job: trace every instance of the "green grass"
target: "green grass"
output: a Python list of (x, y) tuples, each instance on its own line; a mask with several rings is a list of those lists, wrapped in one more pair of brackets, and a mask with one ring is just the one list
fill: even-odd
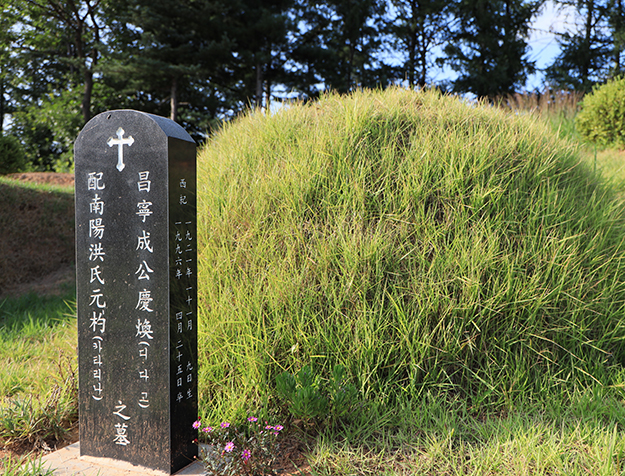
[(622, 193), (625, 191), (625, 154), (621, 151), (614, 149), (597, 149), (591, 146), (587, 146), (583, 148), (588, 163), (597, 168), (602, 177), (606, 182), (610, 183), (612, 187)]
[[(621, 474), (625, 471), (625, 285), (623, 277), (625, 175), (618, 151), (586, 149), (564, 127), (545, 122), (546, 115), (509, 113), (482, 105), (467, 105), (432, 91), (420, 94), (393, 90), (322, 97), (321, 102), (288, 107), (273, 115), (251, 114), (226, 126), (199, 155), (200, 379), (200, 411), (204, 421), (241, 420), (250, 413), (286, 422), (287, 413), (276, 393), (276, 375), (311, 365), (323, 386), (339, 363), (360, 393), (348, 417), (291, 421), (287, 430), (309, 441), (308, 460), (314, 475)], [(75, 326), (71, 290), (63, 301), (33, 298), (6, 301), (0, 308), (0, 354), (13, 365), (0, 370), (2, 394), (0, 430), (2, 439), (38, 438), (35, 414), (43, 421), (53, 405), (59, 415), (76, 415), (72, 391), (51, 406), (33, 395), (49, 395), (71, 375), (66, 365), (55, 367), (59, 354), (74, 366)]]
[(0, 460), (0, 476), (31, 476), (35, 475), (40, 476), (53, 476), (54, 472), (43, 462), (41, 458), (32, 458), (27, 455), (22, 457), (16, 458), (10, 457), (4, 462)]
[[(410, 430), (382, 431), (376, 438), (388, 441), (385, 445), (350, 444), (331, 435), (321, 438), (311, 457), (311, 461), (318, 475), (353, 475), (358, 474), (387, 475), (440, 474), (474, 475), (483, 474), (518, 475), (548, 475), (555, 474), (578, 475), (618, 475), (624, 472), (625, 442), (616, 425), (611, 428), (587, 424), (583, 425), (572, 421), (558, 423), (540, 416), (520, 414), (502, 418), (494, 418), (482, 423), (471, 417), (463, 421), (447, 418), (453, 426), (415, 435), (414, 427)], [(414, 425), (415, 419), (406, 420)]]
[(271, 398), (276, 373), (310, 364), (326, 375), (334, 365), (343, 364), (365, 400), (380, 399), (390, 405), (405, 394), (415, 399), (429, 389), (463, 396), (473, 408), (513, 408), (518, 401), (547, 398), (576, 387), (621, 385), (625, 355), (625, 284), (622, 280), (624, 224), (622, 203), (615, 192), (583, 163), (570, 143), (556, 139), (540, 122), (528, 117), (516, 117), (485, 106), (472, 107), (434, 92), (416, 94), (395, 90), (382, 93), (362, 93), (347, 97), (330, 96), (311, 106), (294, 106), (273, 116), (254, 114), (231, 125), (218, 135), (200, 157), (200, 232), (204, 245), (200, 255), (202, 336), (203, 404), (211, 408), (242, 412), (249, 402)]
[[(310, 365), (326, 382), (334, 366), (343, 365), (360, 393), (361, 417), (335, 425), (314, 422), (319, 431), (312, 460), (320, 474), (381, 474), (377, 461), (390, 466), (387, 474), (455, 474), (522, 473), (619, 474), (623, 448), (622, 411), (625, 354), (624, 209), (619, 178), (606, 179), (615, 169), (607, 159), (590, 160), (571, 135), (534, 114), (511, 114), (483, 105), (469, 105), (434, 92), (388, 91), (324, 97), (318, 103), (292, 106), (272, 115), (253, 114), (225, 126), (199, 158), (200, 286), (201, 413), (209, 420), (236, 419), (263, 406), (280, 411), (282, 403), (275, 395), (275, 375)], [(427, 416), (436, 404), (457, 428), (454, 434), (433, 430)], [(602, 410), (572, 413), (589, 398), (587, 393), (601, 397), (615, 416), (607, 422)], [(394, 440), (399, 419), (411, 436)], [(577, 437), (588, 434), (579, 448), (570, 446)], [(445, 402), (454, 402), (464, 410), (461, 416)], [(469, 435), (475, 432), (487, 435), (478, 443)], [(580, 456), (567, 461), (568, 448)], [(554, 401), (551, 413), (538, 411)]]
[(33, 294), (23, 296), (19, 298), (6, 298), (0, 302), (0, 359), (3, 363), (0, 369), (0, 436), (5, 444), (37, 441), (51, 438), (60, 440), (77, 419), (76, 382), (76, 354), (75, 289), (66, 289), (64, 296), (39, 297)]
[(605, 399), (605, 396), (587, 393), (576, 396), (577, 404), (569, 408), (561, 406), (562, 401), (554, 402), (549, 406), (519, 409), (511, 413), (482, 415), (477, 419), (461, 401), (446, 401), (430, 394), (420, 401), (407, 403), (391, 411), (362, 415), (361, 419), (368, 418), (369, 422), (361, 427), (362, 431), (347, 430), (322, 432), (311, 456), (312, 463), (320, 475), (386, 474), (390, 475), (427, 474), (506, 474), (511, 475), (534, 474), (589, 474), (618, 475), (625, 471), (625, 441), (622, 434), (623, 409), (621, 402)]

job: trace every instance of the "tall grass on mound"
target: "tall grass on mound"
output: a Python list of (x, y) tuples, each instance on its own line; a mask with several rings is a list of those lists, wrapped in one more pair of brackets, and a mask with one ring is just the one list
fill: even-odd
[(510, 406), (522, 399), (539, 399), (590, 385), (623, 385), (625, 357), (625, 270), (623, 205), (578, 159), (574, 150), (537, 121), (481, 105), (472, 106), (434, 91), (416, 92), (394, 89), (383, 92), (360, 92), (347, 96), (329, 95), (312, 104), (291, 106), (272, 115), (252, 114), (224, 127), (199, 156), (201, 406), (217, 413), (242, 411), (248, 406), (261, 404), (273, 395), (276, 375), (284, 370), (295, 371), (308, 364), (326, 378), (337, 364), (343, 365), (365, 399), (390, 403), (434, 391), (465, 399), (475, 408)]

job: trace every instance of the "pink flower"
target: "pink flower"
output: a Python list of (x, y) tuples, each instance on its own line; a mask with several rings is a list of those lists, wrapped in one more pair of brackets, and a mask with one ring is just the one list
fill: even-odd
[(225, 444), (224, 451), (227, 452), (231, 452), (234, 450), (235, 446), (233, 442), (231, 441)]
[(257, 422), (258, 418), (256, 417), (249, 417), (247, 418), (248, 422), (253, 422), (251, 423)]
[(209, 433), (213, 431), (213, 428), (211, 427), (206, 427), (201, 430), (205, 433)]
[(251, 454), (250, 450), (246, 449), (247, 450), (244, 450), (241, 457), (246, 462), (251, 458)]
[(226, 422), (222, 422), (220, 426), (221, 426), (222, 429), (225, 429), (229, 427), (230, 425), (230, 423)]
[(201, 425), (200, 420), (196, 420), (193, 424), (194, 425), (192, 425), (194, 429), (198, 429), (200, 426)]
[(284, 427), (281, 425), (277, 425), (273, 428), (278, 432), (281, 431)]

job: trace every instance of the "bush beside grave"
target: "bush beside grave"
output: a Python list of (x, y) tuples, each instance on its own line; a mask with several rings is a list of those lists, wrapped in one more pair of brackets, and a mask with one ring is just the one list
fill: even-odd
[(345, 368), (346, 382), (355, 385), (362, 400), (393, 404), (437, 391), (469, 401), (473, 409), (506, 407), (583, 387), (623, 385), (625, 356), (624, 205), (580, 160), (571, 146), (555, 137), (542, 123), (482, 105), (469, 104), (433, 91), (392, 90), (323, 96), (319, 102), (286, 106), (273, 114), (254, 113), (224, 126), (201, 152), (198, 165), (200, 356), (200, 409), (216, 416), (240, 414), (275, 397), (276, 377), (284, 371), (295, 373), (307, 365), (326, 383), (337, 364)]
[(625, 77), (620, 77), (609, 81), (605, 84), (595, 88), (592, 93), (586, 96), (582, 102), (581, 109), (576, 118), (576, 126), (583, 139), (601, 146), (624, 148), (625, 144)]
[(22, 146), (17, 138), (17, 137), (9, 135), (0, 135), (0, 175), (21, 172), (25, 170), (27, 166), (26, 156)]

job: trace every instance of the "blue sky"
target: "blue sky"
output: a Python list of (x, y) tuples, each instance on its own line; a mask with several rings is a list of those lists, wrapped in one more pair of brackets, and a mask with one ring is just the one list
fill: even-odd
[[(554, 58), (558, 55), (559, 49), (556, 37), (556, 33), (562, 33), (568, 30), (572, 30), (574, 25), (574, 11), (570, 8), (566, 9), (556, 8), (552, 1), (547, 1), (540, 15), (535, 19), (530, 37), (529, 44), (531, 50), (530, 59), (536, 61), (536, 65), (539, 70), (543, 69), (551, 64)], [(527, 89), (532, 90), (542, 85), (544, 77), (543, 72), (538, 72), (528, 79)]]
[[(555, 6), (554, 1), (548, 0), (543, 7), (538, 16), (534, 19), (528, 44), (530, 48), (529, 59), (535, 61), (538, 71), (529, 77), (525, 89), (532, 91), (536, 89), (542, 89), (544, 82), (544, 74), (542, 70), (551, 64), (560, 51), (557, 41), (557, 33), (574, 30), (575, 13), (572, 8), (564, 9)], [(431, 81), (435, 83), (454, 79), (457, 75), (448, 67), (436, 71), (432, 69)]]

